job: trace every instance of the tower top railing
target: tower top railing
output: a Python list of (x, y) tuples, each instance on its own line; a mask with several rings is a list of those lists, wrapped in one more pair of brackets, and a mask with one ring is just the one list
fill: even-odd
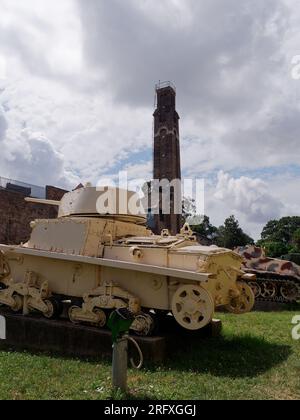
[(0, 189), (5, 190), (23, 193), (23, 194), (28, 196), (30, 197), (43, 199), (46, 198), (46, 188), (14, 180), (3, 177), (0, 177)]
[(163, 82), (159, 81), (159, 83), (155, 85), (156, 91), (157, 91), (161, 89), (167, 88), (170, 87), (176, 92), (176, 88), (175, 84), (170, 81), (165, 81)]

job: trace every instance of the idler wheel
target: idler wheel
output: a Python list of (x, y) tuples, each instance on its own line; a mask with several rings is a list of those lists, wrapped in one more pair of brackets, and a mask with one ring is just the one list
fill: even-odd
[(57, 299), (53, 298), (50, 298), (44, 301), (47, 307), (47, 311), (43, 313), (44, 317), (48, 319), (58, 319), (62, 312), (62, 304)]
[(237, 315), (246, 313), (251, 312), (255, 303), (255, 298), (254, 293), (251, 287), (247, 284), (243, 282), (238, 282), (237, 286), (240, 292), (240, 296), (231, 300), (230, 304), (226, 306), (226, 309), (231, 313), (237, 314)]
[(154, 329), (154, 320), (151, 316), (151, 315), (143, 313), (136, 316), (131, 328), (138, 336), (150, 336), (152, 333)]
[(214, 304), (211, 294), (200, 286), (194, 285), (182, 285), (176, 292), (173, 297), (172, 306), (172, 312), (178, 324), (188, 330), (199, 330), (203, 328), (211, 322), (215, 311)]
[(297, 300), (299, 296), (299, 291), (296, 285), (294, 284), (288, 284), (280, 287), (280, 293), (283, 298), (288, 301), (292, 302)]

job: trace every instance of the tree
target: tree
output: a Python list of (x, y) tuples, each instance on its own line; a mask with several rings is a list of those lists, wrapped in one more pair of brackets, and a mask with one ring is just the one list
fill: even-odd
[(201, 224), (194, 226), (193, 227), (194, 232), (201, 236), (201, 237), (209, 242), (214, 242), (218, 235), (218, 228), (214, 226), (210, 223), (210, 219), (207, 215), (203, 217), (203, 221)]
[(292, 240), (293, 247), (294, 248), (290, 251), (296, 253), (300, 253), (300, 229), (298, 229), (294, 232)]
[(262, 232), (261, 236), (263, 241), (270, 241), (281, 242), (290, 245), (293, 240), (293, 236), (298, 229), (300, 229), (300, 219), (299, 215), (294, 217), (285, 217), (279, 220), (273, 220), (267, 223)]
[(268, 242), (262, 241), (258, 241), (257, 244), (260, 247), (264, 248), (267, 256), (271, 258), (277, 258), (282, 256), (288, 254), (289, 250), (288, 246), (281, 242), (272, 241)]
[(218, 230), (217, 245), (221, 247), (230, 248), (228, 249), (233, 249), (239, 246), (244, 246), (254, 244), (254, 240), (249, 236), (245, 233), (243, 231), (239, 224), (238, 220), (234, 216), (230, 216), (230, 217), (226, 219), (224, 225), (219, 228)]
[(300, 219), (299, 215), (294, 217), (285, 217), (279, 220), (270, 220), (264, 228), (261, 235), (262, 240), (258, 242), (258, 245), (266, 248), (267, 255), (274, 258), (277, 258), (289, 253), (300, 252)]

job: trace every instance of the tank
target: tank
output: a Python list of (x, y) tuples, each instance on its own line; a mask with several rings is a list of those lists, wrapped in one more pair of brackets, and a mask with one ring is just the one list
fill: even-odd
[(268, 258), (263, 248), (252, 246), (242, 247), (237, 249), (236, 252), (243, 257), (243, 265), (246, 272), (254, 274), (257, 276), (257, 281), (248, 283), (252, 289), (255, 295), (256, 301), (266, 301), (286, 303), (291, 303), (300, 299), (300, 266), (299, 266), (292, 262), (279, 259)]
[(300, 254), (298, 253), (290, 253), (292, 254), (288, 254), (280, 257), (281, 260), (290, 261), (294, 263), (299, 266), (300, 264)]
[[(179, 234), (172, 237), (166, 229), (157, 237), (146, 226), (146, 217), (138, 211), (134, 212), (127, 210), (134, 202), (139, 209), (139, 200), (136, 194), (124, 190), (107, 188), (101, 192), (90, 185), (64, 195), (61, 202), (27, 199), (34, 202), (51, 204), (59, 206), (58, 219), (36, 220), (31, 223), (32, 232), (28, 243), (15, 246), (0, 245), (0, 303), (14, 312), (21, 312), (25, 316), (32, 312), (39, 312), (49, 319), (60, 317), (64, 307), (68, 308), (68, 316), (71, 322), (104, 327), (111, 312), (116, 309), (127, 308), (136, 316), (132, 328), (138, 335), (149, 335), (153, 331), (155, 320), (172, 314), (179, 325), (188, 330), (197, 331), (210, 323), (217, 308), (222, 307), (235, 314), (250, 312), (254, 304), (254, 295), (247, 283), (256, 277), (242, 270), (242, 258), (234, 252), (223, 248), (199, 246), (189, 226), (185, 225)], [(108, 202), (112, 197), (117, 204), (108, 212), (101, 210), (101, 203)], [(126, 197), (126, 205), (124, 210), (124, 197)]]

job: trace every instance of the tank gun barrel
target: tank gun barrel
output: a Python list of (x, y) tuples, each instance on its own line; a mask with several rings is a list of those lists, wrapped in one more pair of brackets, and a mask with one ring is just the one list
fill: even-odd
[(26, 197), (25, 200), (27, 202), (38, 204), (49, 205), (58, 206), (60, 205), (60, 201), (52, 200), (43, 199), (39, 199), (28, 197)]

